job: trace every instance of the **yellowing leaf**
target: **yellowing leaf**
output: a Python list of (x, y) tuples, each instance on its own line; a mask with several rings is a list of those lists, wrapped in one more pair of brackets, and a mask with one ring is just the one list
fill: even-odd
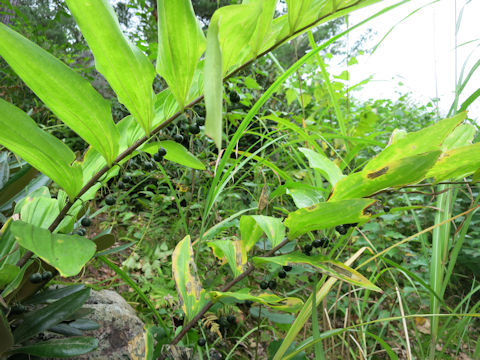
[(224, 262), (228, 263), (235, 277), (240, 275), (244, 270), (247, 261), (247, 257), (245, 249), (241, 245), (241, 241), (221, 240), (209, 242), (206, 244), (211, 247), (216, 257), (220, 259)]

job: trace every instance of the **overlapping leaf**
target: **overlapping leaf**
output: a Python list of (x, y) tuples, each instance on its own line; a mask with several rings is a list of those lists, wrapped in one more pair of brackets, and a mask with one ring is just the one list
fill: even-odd
[(247, 262), (247, 255), (244, 247), (242, 247), (241, 241), (221, 240), (213, 241), (207, 243), (208, 246), (211, 247), (213, 252), (217, 258), (222, 260), (227, 263), (228, 263), (235, 277), (239, 276), (244, 270), (245, 266)]
[(172, 255), (172, 270), (174, 277), (181, 306), (185, 314), (187, 321), (191, 320), (207, 302), (206, 292), (202, 287), (198, 276), (191, 243), (190, 236), (188, 235), (177, 244)]
[(260, 215), (252, 215), (252, 217), (257, 223), (260, 227), (265, 233), (270, 241), (272, 248), (280, 244), (283, 240), (285, 236), (285, 232), (286, 230), (284, 225), (281, 219), (273, 217)]
[[(109, 103), (81, 76), (37, 45), (12, 30), (3, 24), (0, 24), (0, 54), (20, 77), (57, 116), (87, 142), (100, 152), (104, 156), (108, 163), (112, 163), (118, 152), (118, 141), (119, 135), (112, 118)], [(11, 114), (1, 109), (0, 118), (16, 123), (14, 119), (8, 120)], [(24, 130), (20, 125), (16, 124), (18, 129)], [(87, 18), (93, 18), (90, 14)]]
[(75, 159), (75, 155), (63, 142), (46, 132), (41, 130), (31, 118), (21, 110), (1, 99), (0, 100), (0, 143), (13, 152), (21, 157), (30, 164), (49, 177), (65, 190), (71, 198), (75, 196), (81, 188), (82, 178), (82, 171), (80, 167), (75, 165), (70, 165)]
[(345, 177), (340, 170), (337, 165), (325, 156), (307, 148), (298, 148), (307, 158), (309, 162), (311, 168), (318, 169), (321, 173), (330, 183), (330, 184), (334, 185), (340, 180)]
[(255, 257), (252, 259), (255, 264), (260, 264), (271, 263), (281, 265), (302, 264), (311, 265), (327, 275), (349, 283), (353, 285), (360, 286), (373, 291), (382, 291), (357, 271), (342, 263), (328, 258), (328, 257), (321, 255), (308, 256), (308, 255), (302, 253), (295, 252), (274, 257)]
[(167, 153), (164, 157), (166, 160), (174, 162), (194, 169), (201, 170), (206, 170), (205, 165), (199, 160), (183, 146), (175, 141), (169, 140), (166, 140), (158, 142), (152, 142), (141, 148), (141, 150), (148, 153), (152, 155), (157, 152), (160, 147), (164, 147)]
[(459, 179), (471, 175), (480, 168), (480, 143), (474, 144), (452, 149), (443, 153), (435, 164), (427, 173), (425, 177), (434, 177), (436, 182), (442, 181), (448, 179)]
[(240, 226), (241, 242), (242, 246), (245, 250), (247, 254), (250, 250), (256, 243), (264, 233), (262, 229), (258, 224), (253, 217), (248, 215), (245, 215), (240, 218)]
[(156, 68), (158, 73), (165, 79), (181, 108), (183, 108), (188, 95), (196, 68), (201, 56), (205, 49), (205, 37), (200, 25), (197, 20), (190, 0), (178, 0), (174, 1), (166, 0), (158, 0), (158, 36), (159, 42)]
[(146, 134), (150, 132), (154, 114), (154, 93), (152, 87), (155, 71), (147, 56), (140, 51), (136, 46), (132, 45), (122, 32), (117, 18), (108, 0), (91, 1), (87, 0), (65, 0), (68, 6), (95, 57), (96, 68), (106, 79), (117, 95), (119, 100), (130, 112), (141, 125)]

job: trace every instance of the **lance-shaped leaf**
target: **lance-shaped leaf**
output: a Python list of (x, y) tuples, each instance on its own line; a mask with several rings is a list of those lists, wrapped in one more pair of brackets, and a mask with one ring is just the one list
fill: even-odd
[(257, 223), (265, 233), (270, 241), (272, 248), (276, 246), (282, 242), (285, 237), (285, 230), (286, 232), (285, 226), (282, 221), (282, 220), (278, 218), (260, 215), (253, 215), (252, 217)]
[(28, 354), (34, 356), (42, 358), (70, 358), (80, 356), (95, 350), (98, 346), (98, 339), (91, 337), (82, 336), (84, 337), (75, 337), (55, 339), (28, 345), (15, 349), (12, 353)]
[[(118, 152), (118, 141), (119, 135), (116, 129), (111, 115), (110, 104), (80, 75), (56, 58), (35, 44), (9, 28), (3, 24), (0, 24), (0, 54), (23, 80), (53, 112), (54, 114), (103, 155), (108, 163), (112, 163)], [(11, 119), (10, 121), (16, 125), (19, 129), (23, 130), (21, 126)], [(8, 115), (2, 112), (0, 117), (8, 119)]]
[(371, 215), (366, 209), (375, 203), (377, 200), (369, 199), (348, 199), (350, 200), (332, 201), (322, 203), (306, 208), (299, 209), (289, 214), (284, 224), (289, 228), (289, 238), (293, 239), (309, 231), (324, 229), (333, 227), (337, 225), (363, 222), (369, 220)]
[(167, 152), (164, 157), (166, 160), (174, 162), (194, 169), (201, 170), (206, 170), (205, 165), (199, 160), (183, 146), (175, 141), (169, 140), (163, 141), (150, 143), (141, 148), (141, 150), (148, 153), (153, 155), (157, 152), (160, 147), (163, 147)]
[(96, 68), (106, 79), (117, 95), (119, 100), (130, 112), (141, 125), (146, 134), (150, 132), (153, 119), (154, 97), (152, 86), (155, 75), (155, 70), (148, 57), (135, 46), (123, 35), (117, 18), (108, 0), (91, 1), (87, 0), (65, 0), (68, 6), (95, 57)]
[(205, 37), (200, 25), (197, 20), (190, 0), (158, 0), (158, 51), (156, 67), (157, 71), (166, 81), (182, 109), (189, 93), (194, 73), (201, 56), (205, 49)]
[(439, 158), (441, 151), (433, 151), (428, 153), (416, 155), (392, 161), (383, 165), (382, 167), (374, 170), (364, 170), (360, 172), (351, 174), (341, 180), (336, 184), (328, 201), (335, 201), (352, 198), (357, 198), (369, 196), (383, 189), (405, 185), (418, 182), (425, 178), (426, 174)]
[(318, 169), (321, 173), (330, 183), (330, 184), (334, 185), (340, 180), (345, 177), (340, 170), (337, 165), (325, 156), (307, 148), (298, 148), (307, 158), (309, 162), (311, 168)]
[(16, 221), (11, 224), (10, 229), (18, 243), (23, 247), (31, 251), (49, 264), (56, 268), (62, 276), (66, 277), (77, 275), (85, 264), (92, 258), (95, 253), (96, 248), (94, 243), (86, 238), (75, 235), (52, 234), (48, 230), (20, 221)]
[(448, 179), (459, 179), (470, 175), (480, 168), (480, 143), (476, 143), (476, 144), (460, 147), (443, 153), (433, 167), (428, 172), (425, 177), (434, 177), (436, 182), (442, 181)]
[(442, 120), (431, 126), (418, 131), (395, 137), (391, 142), (381, 153), (367, 163), (363, 170), (373, 172), (383, 168), (393, 161), (412, 156), (439, 150), (445, 140), (466, 117), (465, 111), (451, 118)]
[(52, 135), (40, 129), (34, 121), (26, 114), (18, 108), (0, 98), (0, 143), (26, 161), (40, 171), (49, 177), (66, 191), (71, 198), (75, 196), (81, 188), (82, 176), (82, 171), (79, 166), (69, 166), (75, 159), (75, 154), (61, 141)]
[(255, 264), (260, 264), (271, 263), (284, 266), (286, 265), (299, 264), (304, 264), (312, 266), (319, 270), (321, 272), (327, 275), (349, 283), (353, 285), (360, 286), (373, 291), (383, 291), (372, 283), (357, 271), (338, 261), (330, 259), (326, 256), (320, 255), (309, 256), (298, 252), (291, 253), (274, 257), (255, 257), (252, 259)]
[(262, 229), (257, 222), (253, 217), (248, 215), (245, 215), (240, 218), (240, 226), (241, 242), (242, 246), (245, 250), (246, 254), (252, 248), (264, 233)]
[(212, 248), (212, 250), (216, 257), (228, 263), (235, 277), (240, 275), (244, 270), (247, 260), (247, 255), (245, 249), (241, 245), (241, 241), (218, 240), (216, 241), (208, 242), (207, 245)]
[(233, 298), (240, 301), (244, 301), (248, 300), (268, 306), (274, 309), (286, 312), (294, 313), (301, 309), (303, 305), (303, 301), (301, 299), (293, 297), (287, 297), (283, 298), (271, 293), (261, 293), (256, 295), (240, 291), (236, 292), (225, 292), (213, 291), (209, 293), (212, 298), (212, 301), (217, 301), (221, 299), (228, 298)]
[(194, 256), (190, 238), (188, 234), (186, 237), (177, 244), (172, 255), (172, 268), (181, 306), (185, 314), (187, 321), (191, 320), (207, 302), (206, 292), (202, 287), (198, 277), (196, 265), (194, 261)]
[(222, 62), (222, 54), (219, 41), (219, 23), (218, 18), (214, 16), (211, 20), (207, 35), (206, 53), (205, 57), (204, 76), (204, 90), (206, 113), (205, 134), (211, 138), (219, 149), (221, 149), (222, 143), (222, 101), (223, 85)]

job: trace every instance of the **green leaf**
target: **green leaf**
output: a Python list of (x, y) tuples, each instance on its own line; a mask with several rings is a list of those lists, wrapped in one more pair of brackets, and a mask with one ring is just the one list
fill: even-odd
[(4, 263), (0, 268), (0, 288), (2, 288), (6, 285), (11, 282), (17, 277), (20, 272), (20, 268), (18, 266), (6, 263)]
[(20, 221), (14, 221), (11, 226), (11, 231), (14, 235), (19, 245), (29, 250), (54, 267), (65, 277), (77, 275), (85, 264), (92, 258), (95, 253), (95, 244), (86, 238), (75, 235), (52, 234), (48, 230)]
[(418, 182), (425, 178), (426, 174), (439, 158), (441, 151), (431, 151), (431, 152), (398, 159), (382, 165), (382, 167), (372, 170), (368, 169), (360, 172), (351, 174), (339, 181), (335, 186), (329, 200), (334, 201), (352, 198), (356, 198), (369, 196), (379, 191), (387, 188), (400, 186)]
[(69, 358), (86, 354), (98, 348), (98, 339), (91, 337), (75, 337), (73, 338), (68, 338), (54, 339), (25, 346), (18, 348), (10, 353), (21, 353), (44, 358)]
[(172, 255), (172, 268), (181, 306), (185, 314), (186, 320), (189, 321), (194, 317), (207, 302), (206, 292), (202, 287), (198, 277), (196, 265), (193, 261), (194, 257), (189, 234), (183, 240), (178, 243)]
[(8, 284), (2, 292), (1, 295), (4, 298), (19, 288), (24, 278), (24, 275), (29, 268), (33, 263), (33, 260), (29, 260), (21, 269), (20, 271), (14, 280), (8, 283)]
[(270, 241), (272, 248), (278, 245), (284, 240), (285, 236), (285, 226), (282, 221), (282, 220), (278, 218), (260, 215), (252, 215), (252, 217), (262, 229), (265, 233)]
[(80, 191), (82, 180), (82, 169), (74, 164), (73, 168), (70, 164), (75, 160), (75, 155), (63, 142), (46, 132), (41, 130), (31, 118), (18, 108), (0, 99), (0, 126), (2, 130), (0, 132), (0, 144), (1, 144), (22, 158), (43, 173), (48, 176), (65, 190), (72, 199)]
[(347, 224), (368, 221), (370, 218), (370, 214), (364, 210), (371, 206), (377, 201), (372, 199), (348, 199), (350, 200), (331, 201), (318, 204), (307, 208), (303, 208), (289, 214), (285, 222), (285, 226), (289, 228), (289, 238), (293, 239), (309, 231), (319, 230), (332, 227), (343, 224)]
[(434, 177), (436, 182), (442, 181), (448, 179), (454, 179), (454, 180), (463, 178), (472, 174), (480, 168), (480, 143), (456, 148), (452, 150), (444, 152), (432, 168), (427, 172), (426, 177)]
[(372, 283), (357, 271), (342, 263), (322, 255), (316, 255), (310, 256), (297, 252), (271, 257), (255, 257), (252, 259), (255, 264), (263, 264), (268, 263), (282, 265), (303, 264), (310, 265), (316, 268), (321, 272), (327, 275), (349, 283), (353, 285), (360, 286), (373, 291), (381, 292), (383, 291)]
[(400, 137), (398, 136), (391, 140), (390, 145), (386, 147), (383, 151), (374, 158), (368, 162), (364, 169), (366, 171), (376, 171), (383, 168), (393, 161), (412, 156), (439, 150), (445, 140), (460, 123), (464, 121), (466, 114), (465, 112), (450, 118), (442, 120), (431, 126), (415, 132), (409, 133)]
[(471, 124), (462, 124), (455, 128), (454, 130), (445, 140), (442, 147), (442, 151), (457, 149), (455, 148), (461, 147), (472, 144), (474, 138), (476, 133), (476, 128)]
[(13, 337), (10, 328), (8, 321), (2, 311), (0, 311), (0, 339), (2, 339), (2, 341), (0, 341), (0, 355), (8, 350), (9, 350), (14, 343)]
[(207, 35), (206, 53), (205, 57), (204, 76), (204, 87), (206, 115), (205, 134), (212, 138), (218, 149), (221, 149), (222, 143), (222, 96), (223, 90), (222, 57), (219, 40), (218, 26), (219, 20), (215, 15), (211, 20)]
[(245, 215), (240, 218), (240, 226), (241, 240), (242, 246), (244, 249), (247, 254), (250, 250), (257, 242), (263, 234), (263, 230), (258, 224), (252, 216)]
[(288, 20), (290, 28), (290, 33), (302, 28), (306, 25), (310, 24), (318, 18), (320, 12), (327, 2), (324, 0), (287, 0), (288, 10)]
[(307, 148), (298, 148), (307, 158), (309, 162), (311, 168), (318, 169), (322, 175), (329, 181), (332, 186), (336, 184), (340, 180), (345, 177), (337, 165), (325, 156)]
[(71, 285), (55, 289), (48, 289), (38, 293), (28, 298), (25, 302), (25, 304), (29, 304), (36, 305), (44, 303), (51, 303), (59, 299), (63, 298), (67, 296), (85, 289), (85, 285)]
[(83, 305), (90, 295), (90, 289), (87, 288), (66, 296), (47, 306), (37, 310), (30, 312), (24, 316), (24, 320), (16, 329), (13, 334), (16, 343), (21, 343), (29, 339), (39, 333), (59, 323), (72, 314)]
[(294, 313), (298, 311), (303, 305), (303, 300), (293, 297), (287, 297), (283, 298), (271, 293), (261, 293), (256, 295), (239, 291), (237, 292), (226, 292), (212, 291), (209, 293), (213, 302), (226, 298), (233, 298), (237, 300), (244, 301), (248, 300), (265, 305), (277, 310)]
[(155, 70), (148, 57), (135, 46), (123, 35), (117, 18), (108, 0), (89, 1), (85, 0), (65, 0), (68, 6), (88, 44), (95, 58), (95, 64), (98, 71), (103, 75), (117, 95), (119, 100), (130, 112), (134, 117), (136, 121), (140, 123), (146, 134), (150, 132), (153, 119), (154, 99), (154, 94), (152, 86), (155, 75)]
[(29, 194), (24, 200), (24, 204), (21, 209), (20, 216), (21, 220), (27, 223), (46, 229), (51, 225), (59, 213), (58, 204), (58, 200), (45, 197), (34, 197), (32, 198)]
[[(38, 46), (1, 23), (0, 26), (0, 54), (23, 80), (53, 112), (54, 114), (103, 155), (110, 165), (118, 154), (118, 141), (119, 135), (116, 129), (111, 115), (110, 104), (79, 74)], [(4, 109), (0, 109), (1, 118), (8, 118), (10, 114), (4, 113)], [(14, 119), (10, 119), (19, 129), (23, 129)], [(90, 15), (87, 18), (98, 18)]]
[(297, 208), (303, 208), (307, 207), (312, 206), (321, 202), (324, 200), (323, 194), (316, 190), (307, 187), (303, 188), (288, 188), (287, 186), (286, 193), (291, 196)]
[(218, 241), (207, 242), (207, 245), (212, 248), (212, 250), (216, 257), (223, 261), (228, 263), (235, 277), (239, 276), (244, 270), (245, 266), (247, 262), (247, 255), (245, 249), (242, 245), (240, 241), (222, 240), (216, 240)]
[(158, 0), (158, 52), (156, 68), (158, 72), (166, 81), (182, 109), (188, 96), (195, 70), (202, 54), (205, 49), (205, 37), (200, 25), (197, 20), (190, 0)]
[(206, 168), (204, 164), (199, 160), (183, 146), (175, 141), (168, 140), (163, 141), (150, 143), (140, 149), (152, 155), (156, 153), (160, 147), (166, 148), (167, 152), (163, 159), (177, 163), (184, 166), (199, 170), (205, 170)]

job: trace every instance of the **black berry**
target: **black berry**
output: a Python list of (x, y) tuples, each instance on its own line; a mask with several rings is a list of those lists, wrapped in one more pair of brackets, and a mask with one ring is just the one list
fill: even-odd
[(184, 139), (182, 135), (180, 134), (176, 134), (173, 136), (173, 140), (178, 143), (179, 143), (183, 142), (183, 138)]
[(322, 237), (320, 241), (321, 243), (321, 247), (327, 247), (330, 241), (328, 238), (324, 237), (323, 238)]
[(238, 103), (240, 101), (240, 97), (237, 92), (233, 91), (231, 91), (229, 95), (230, 102), (233, 103)]
[(196, 120), (196, 124), (199, 126), (203, 126), (205, 123), (205, 119), (202, 117), (197, 117)]
[(187, 201), (184, 199), (183, 198), (180, 202), (180, 206), (183, 207), (185, 207), (187, 205)]
[(283, 270), (286, 272), (288, 272), (292, 270), (292, 266), (286, 265), (287, 266), (283, 266)]
[(346, 227), (342, 225), (339, 225), (335, 227), (335, 229), (339, 234), (344, 235), (347, 233), (347, 229)]
[(224, 328), (229, 326), (229, 321), (228, 323), (227, 317), (223, 316), (221, 316), (219, 320), (219, 323), (221, 327), (225, 327)]
[(81, 225), (85, 227), (89, 227), (92, 223), (92, 220), (90, 218), (84, 217), (81, 221)]
[(308, 253), (312, 251), (313, 248), (311, 244), (306, 244), (303, 249), (305, 253), (309, 252)]
[(385, 206), (384, 205), (383, 209), (385, 213), (389, 213), (391, 209), (389, 208), (391, 207)]
[(282, 279), (285, 278), (286, 278), (287, 275), (285, 271), (281, 270), (283, 271), (279, 271), (278, 273), (278, 277)]
[(116, 202), (116, 198), (111, 195), (110, 195), (105, 198), (105, 203), (110, 206), (114, 205)]
[(198, 345), (202, 347), (205, 346), (206, 342), (207, 341), (203, 338), (199, 338), (197, 344), (198, 342)]
[(124, 190), (126, 187), (125, 183), (121, 181), (119, 181), (118, 184), (117, 183), (119, 189)]
[(86, 230), (82, 228), (79, 228), (75, 230), (74, 233), (75, 234), (81, 236), (85, 236), (86, 234)]
[[(243, 303), (248, 307), (251, 307), (253, 305), (253, 301), (249, 300), (247, 300)], [(268, 287), (268, 284), (267, 285)]]
[(200, 130), (199, 126), (195, 123), (193, 124), (191, 124), (188, 128), (189, 132), (194, 135), (199, 134), (200, 132)]
[(153, 157), (156, 162), (161, 162), (163, 159), (163, 155), (160, 155), (158, 152), (154, 154)]
[(269, 283), (266, 281), (262, 281), (260, 284), (260, 288), (264, 290), (268, 288), (269, 287)]
[(34, 284), (37, 284), (42, 282), (42, 275), (39, 273), (35, 273), (30, 276), (29, 281)]
[(126, 175), (122, 177), (124, 178), (122, 179), (124, 183), (131, 183), (132, 179), (130, 175)]
[(274, 290), (276, 288), (277, 284), (275, 280), (270, 280), (268, 283), (268, 288), (271, 288), (269, 289)]
[(359, 224), (357, 223), (351, 223), (347, 224), (344, 224), (344, 225), (347, 229), (353, 227), (355, 227)]
[(47, 281), (51, 280), (53, 276), (52, 272), (50, 271), (45, 271), (42, 275), (42, 280)]
[(322, 246), (322, 241), (318, 239), (317, 239), (313, 241), (312, 244), (313, 247), (318, 248)]
[(157, 154), (158, 154), (163, 157), (164, 156), (167, 154), (167, 150), (165, 148), (161, 147), (160, 147), (157, 152)]
[(235, 324), (236, 322), (236, 317), (233, 315), (228, 315), (227, 318), (228, 322), (232, 324)]

